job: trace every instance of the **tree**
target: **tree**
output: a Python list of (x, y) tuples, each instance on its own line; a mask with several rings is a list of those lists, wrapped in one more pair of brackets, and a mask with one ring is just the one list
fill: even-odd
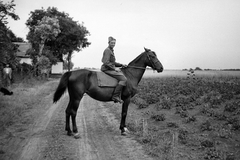
[(21, 38), (16, 37), (15, 34), (5, 25), (8, 23), (7, 20), (9, 17), (15, 20), (17, 20), (20, 18), (13, 12), (15, 11), (14, 7), (15, 7), (14, 1), (13, 0), (7, 3), (3, 3), (3, 1), (0, 1), (0, 58), (1, 56), (0, 63), (0, 70), (2, 71), (3, 65), (9, 63), (11, 67), (16, 68), (14, 67), (18, 64), (19, 60), (16, 58), (15, 53), (17, 50), (17, 45), (16, 45), (11, 42), (16, 41), (23, 41), (23, 39)]
[(199, 71), (203, 70), (199, 67), (197, 67), (195, 68), (196, 72), (198, 70)]
[[(44, 59), (46, 61), (47, 58), (49, 62), (50, 63), (50, 61), (48, 57), (50, 57), (51, 56), (45, 57), (47, 56), (42, 56), (42, 54), (45, 44), (46, 41), (49, 40), (55, 39), (57, 35), (61, 32), (60, 29), (58, 19), (53, 17), (53, 18), (46, 16), (45, 16), (40, 20), (42, 21), (38, 21), (38, 23), (34, 30), (35, 36), (38, 41), (39, 47), (39, 51), (37, 55), (35, 69), (38, 65), (38, 69), (41, 71), (41, 75), (42, 73), (46, 73), (46, 71), (50, 69), (50, 64), (49, 65), (42, 65), (42, 61), (39, 61)], [(44, 55), (48, 55), (48, 54), (52, 55), (50, 51), (46, 50)]]
[(42, 54), (43, 49), (46, 41), (47, 40), (55, 39), (57, 35), (61, 32), (58, 20), (57, 18), (53, 18), (45, 16), (44, 16), (41, 21), (40, 20), (38, 24), (35, 28), (35, 34), (39, 40), (39, 52), (38, 56), (41, 56)]
[(64, 60), (63, 65), (63, 69), (66, 70), (70, 71), (73, 67), (74, 66), (73, 62), (70, 61), (70, 62), (66, 60)]
[[(75, 51), (79, 51), (83, 48), (88, 47), (90, 44), (87, 38), (85, 37), (90, 34), (88, 30), (82, 25), (84, 24), (80, 24), (76, 21), (73, 21), (73, 20), (67, 13), (58, 11), (57, 8), (52, 7), (51, 9), (50, 6), (47, 10), (43, 9), (44, 8), (40, 9), (34, 11), (30, 13), (30, 16), (26, 23), (30, 30), (27, 36), (27, 38), (32, 45), (32, 46), (34, 50), (33, 55), (32, 57), (36, 57), (37, 53), (41, 53), (41, 48), (39, 48), (39, 44), (41, 43), (41, 38), (37, 35), (35, 31), (38, 26), (39, 26), (39, 22), (44, 20), (42, 19), (45, 17), (54, 18), (58, 20), (60, 31), (54, 38), (46, 38), (45, 41), (43, 50), (42, 54), (48, 57), (47, 53), (48, 54), (51, 53), (52, 55), (60, 60), (62, 60), (62, 56), (65, 55), (71, 54)], [(50, 59), (51, 63), (56, 64), (51, 60), (53, 59)]]
[(14, 0), (13, 0), (9, 2), (4, 4), (3, 1), (0, 0), (0, 19), (1, 23), (5, 24), (9, 23), (7, 21), (8, 17), (10, 17), (15, 20), (19, 20), (20, 19), (19, 16), (14, 13), (15, 9), (14, 7), (17, 5), (14, 4)]

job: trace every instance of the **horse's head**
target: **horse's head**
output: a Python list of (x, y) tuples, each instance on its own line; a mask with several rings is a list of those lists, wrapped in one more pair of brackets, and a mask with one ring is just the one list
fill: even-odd
[(145, 51), (144, 53), (146, 54), (148, 60), (147, 61), (147, 66), (149, 66), (155, 70), (157, 70), (157, 72), (161, 72), (163, 71), (163, 67), (161, 63), (158, 59), (157, 56), (154, 51), (150, 51), (152, 50), (145, 48), (144, 47)]

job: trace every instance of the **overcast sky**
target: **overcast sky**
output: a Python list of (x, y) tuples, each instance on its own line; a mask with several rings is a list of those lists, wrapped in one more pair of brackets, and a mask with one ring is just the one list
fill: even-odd
[[(240, 0), (67, 0), (15, 0), (16, 7), (15, 13), (20, 16), (20, 20), (16, 21), (10, 20), (8, 25), (16, 35), (25, 39), (28, 32), (28, 29), (25, 24), (30, 12), (38, 9), (52, 7), (57, 7), (60, 12), (64, 11), (75, 20), (84, 24), (91, 34), (88, 38), (92, 44), (78, 53), (75, 53), (73, 59), (74, 67), (93, 67), (100, 68), (102, 54), (104, 50), (108, 45), (107, 41), (109, 36), (114, 36), (117, 40), (115, 48), (115, 55), (118, 62), (127, 64), (142, 52), (143, 52), (145, 47), (155, 51), (164, 68), (169, 69), (179, 69), (199, 67), (203, 69), (209, 68), (213, 69), (236, 68), (240, 68)], [(9, 0), (2, 0), (5, 2), (11, 1)]]

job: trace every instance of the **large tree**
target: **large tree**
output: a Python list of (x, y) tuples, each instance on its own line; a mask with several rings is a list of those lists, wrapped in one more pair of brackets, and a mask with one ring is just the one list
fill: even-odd
[(0, 19), (1, 23), (7, 24), (8, 23), (7, 21), (8, 17), (10, 17), (15, 20), (18, 20), (19, 18), (19, 16), (15, 14), (15, 8), (13, 8), (17, 5), (14, 4), (14, 0), (13, 0), (9, 2), (5, 3), (4, 4), (2, 0), (0, 0)]
[[(47, 57), (48, 57), (52, 64), (56, 64), (56, 58), (62, 60), (62, 56), (65, 55), (70, 55), (75, 51), (79, 51), (84, 48), (90, 45), (90, 42), (88, 42), (87, 36), (91, 34), (89, 32), (83, 24), (78, 23), (78, 22), (73, 20), (67, 13), (58, 11), (58, 9), (54, 7), (50, 7), (46, 9), (46, 10), (42, 8), (31, 12), (29, 18), (26, 23), (30, 30), (27, 36), (27, 38), (32, 45), (33, 49), (31, 53), (31, 57), (36, 57), (40, 53), (41, 53)], [(54, 35), (54, 38), (45, 38), (44, 41), (44, 47), (39, 47), (39, 44), (43, 43), (43, 38), (41, 38), (37, 33), (36, 35), (36, 31), (39, 25), (39, 23), (43, 21), (44, 17), (53, 18), (58, 20), (58, 22), (60, 31), (59, 33)]]
[(14, 10), (15, 5), (13, 0), (9, 2), (5, 3), (2, 3), (4, 2), (0, 0), (0, 58), (0, 70), (2, 71), (3, 66), (8, 63), (9, 63), (11, 67), (15, 67), (18, 63), (18, 59), (16, 58), (15, 53), (17, 49), (17, 45), (13, 44), (13, 42), (22, 42), (23, 40), (22, 38), (16, 37), (16, 35), (6, 26), (8, 23), (8, 21), (7, 21), (9, 17), (15, 20), (19, 20), (19, 16), (14, 13), (15, 9)]

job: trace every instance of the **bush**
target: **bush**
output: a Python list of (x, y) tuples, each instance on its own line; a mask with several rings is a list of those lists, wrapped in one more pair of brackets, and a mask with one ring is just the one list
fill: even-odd
[(207, 119), (207, 121), (201, 124), (200, 126), (200, 130), (203, 131), (211, 131), (212, 129), (212, 127), (209, 121)]
[(166, 119), (164, 114), (154, 114), (156, 115), (152, 115), (151, 118), (157, 121), (164, 121)]
[(187, 143), (188, 135), (188, 131), (182, 128), (178, 130), (178, 138), (180, 143), (185, 144)]

